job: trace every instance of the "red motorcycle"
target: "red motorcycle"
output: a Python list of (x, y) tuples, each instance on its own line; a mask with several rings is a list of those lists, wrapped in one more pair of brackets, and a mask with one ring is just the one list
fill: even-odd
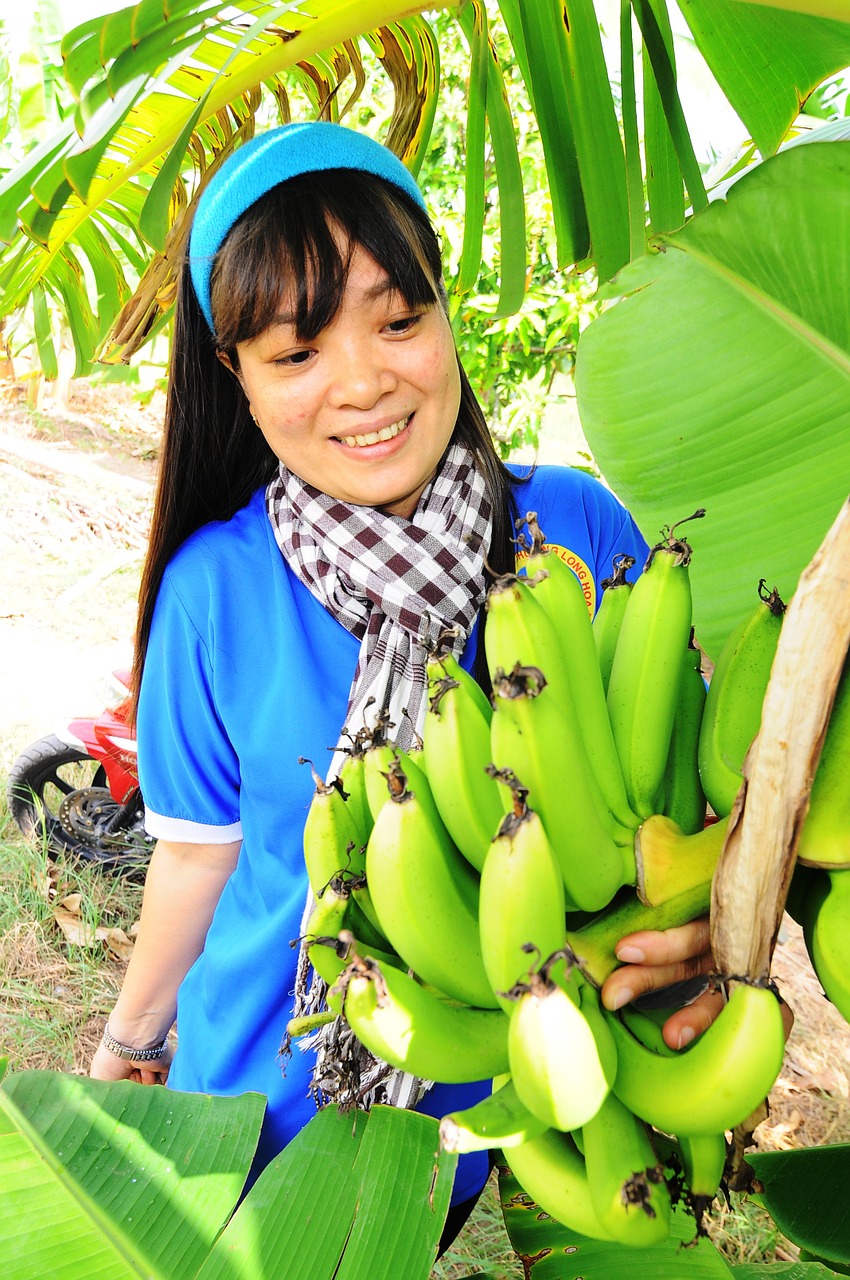
[(129, 722), (130, 695), (128, 670), (113, 671), (108, 706), (96, 717), (74, 719), (57, 733), (38, 740), (19, 756), (9, 773), (8, 806), (13, 819), (28, 838), (42, 842), (50, 855), (60, 854), (97, 862), (115, 871), (138, 872), (146, 866), (155, 841), (143, 828), (143, 805), (138, 782), (137, 751), (134, 731)]

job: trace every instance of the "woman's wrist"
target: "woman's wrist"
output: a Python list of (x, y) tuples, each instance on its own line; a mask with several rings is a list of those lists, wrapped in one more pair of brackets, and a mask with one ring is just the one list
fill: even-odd
[(141, 1047), (124, 1043), (115, 1036), (108, 1021), (104, 1028), (101, 1044), (112, 1054), (119, 1059), (132, 1062), (140, 1062), (153, 1061), (161, 1058), (167, 1047), (167, 1034), (154, 1044)]
[(109, 1016), (107, 1023), (110, 1035), (124, 1047), (135, 1050), (146, 1050), (163, 1043), (166, 1039), (174, 1020), (173, 1016), (154, 1011), (135, 1017), (129, 1017), (122, 1013), (119, 1003)]

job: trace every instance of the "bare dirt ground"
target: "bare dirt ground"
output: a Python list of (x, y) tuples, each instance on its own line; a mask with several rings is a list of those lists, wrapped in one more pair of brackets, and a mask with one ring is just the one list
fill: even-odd
[(47, 401), (38, 414), (27, 409), (25, 383), (0, 381), (0, 744), (0, 765), (5, 769), (22, 745), (51, 732), (62, 719), (99, 709), (101, 676), (130, 659), (134, 603), (149, 521), (161, 403), (142, 410), (125, 387), (94, 388), (83, 382), (73, 383), (69, 406), (63, 410)]
[[(37, 415), (27, 409), (24, 383), (0, 382), (0, 735), (0, 765), (4, 773), (19, 751), (69, 716), (99, 709), (98, 681), (105, 673), (129, 660), (135, 598), (150, 511), (162, 401), (142, 410), (126, 388), (95, 388), (75, 382), (67, 410), (46, 403)], [(799, 928), (787, 916), (775, 956), (774, 977), (796, 1016), (782, 1074), (771, 1096), (771, 1116), (757, 1131), (760, 1146), (782, 1148), (850, 1140), (850, 1028), (826, 1000), (808, 962)]]

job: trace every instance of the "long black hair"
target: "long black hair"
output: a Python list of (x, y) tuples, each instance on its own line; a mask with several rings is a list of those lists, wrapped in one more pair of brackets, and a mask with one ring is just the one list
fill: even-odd
[[(342, 304), (352, 249), (360, 245), (379, 265), (408, 306), (446, 305), (439, 241), (425, 213), (404, 191), (377, 176), (357, 170), (328, 170), (300, 175), (270, 189), (235, 222), (215, 258), (211, 276), (211, 302), (216, 334), (212, 334), (199, 306), (186, 260), (179, 280), (170, 361), (164, 431), (150, 541), (141, 581), (134, 661), (134, 699), (138, 697), (156, 597), (169, 560), (189, 535), (209, 521), (228, 519), (276, 474), (279, 462), (250, 416), (248, 401), (232, 370), (239, 370), (237, 345), (258, 336), (277, 316), (283, 295), (294, 300), (294, 322), (298, 341), (309, 341), (331, 322)], [(481, 408), (460, 364), (461, 404), (451, 440), (465, 443), (483, 474), (493, 510), (493, 533), (487, 556), (488, 573), (499, 574), (514, 569), (515, 477), (499, 460)], [(489, 688), (483, 645), (479, 643), (476, 677)], [(231, 369), (226, 368), (219, 355), (229, 358)]]

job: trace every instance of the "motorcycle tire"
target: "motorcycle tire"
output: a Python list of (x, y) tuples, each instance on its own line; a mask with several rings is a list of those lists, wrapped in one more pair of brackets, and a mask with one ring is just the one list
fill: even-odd
[(40, 843), (50, 856), (69, 856), (99, 863), (110, 869), (136, 874), (147, 864), (154, 841), (136, 833), (126, 850), (101, 844), (96, 838), (89, 842), (64, 829), (60, 817), (60, 808), (70, 796), (103, 795), (102, 804), (117, 810), (119, 806), (109, 796), (105, 771), (101, 763), (83, 750), (70, 745), (53, 734), (33, 744), (17, 758), (9, 773), (7, 795), (9, 812), (23, 834), (31, 841)]

